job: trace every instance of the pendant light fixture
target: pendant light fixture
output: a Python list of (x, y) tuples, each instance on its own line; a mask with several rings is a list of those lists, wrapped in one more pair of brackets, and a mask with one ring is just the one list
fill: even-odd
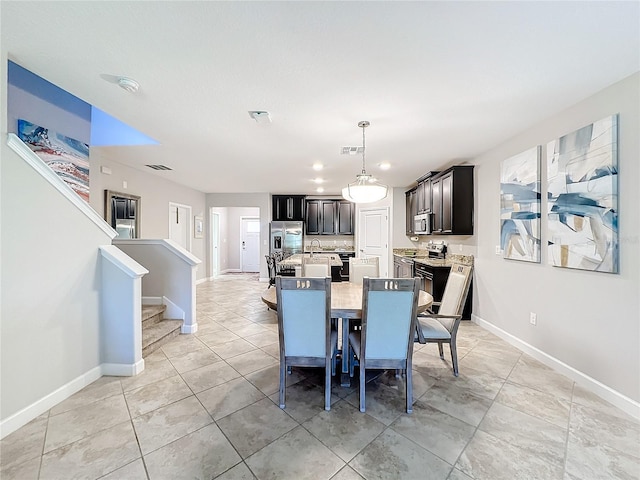
[(362, 133), (363, 137), (362, 144), (362, 172), (356, 176), (356, 181), (349, 184), (342, 189), (342, 196), (347, 200), (356, 203), (372, 203), (384, 199), (388, 193), (388, 187), (377, 182), (372, 175), (366, 173), (365, 166), (365, 128), (370, 125), (370, 121), (359, 121), (358, 126), (362, 128)]

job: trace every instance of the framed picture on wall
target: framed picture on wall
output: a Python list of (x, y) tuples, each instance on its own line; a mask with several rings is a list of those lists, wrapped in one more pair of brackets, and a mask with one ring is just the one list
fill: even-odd
[(195, 215), (194, 218), (194, 238), (203, 238), (203, 216), (201, 215)]

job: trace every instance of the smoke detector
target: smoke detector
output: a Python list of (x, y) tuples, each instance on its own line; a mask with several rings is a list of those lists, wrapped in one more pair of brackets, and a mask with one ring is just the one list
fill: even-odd
[(250, 111), (248, 112), (250, 116), (250, 117), (254, 119), (257, 123), (262, 124), (267, 124), (271, 123), (270, 113), (267, 111)]
[(136, 93), (139, 89), (140, 86), (138, 82), (130, 78), (126, 77), (118, 77), (117, 82), (120, 87), (128, 92), (132, 93)]

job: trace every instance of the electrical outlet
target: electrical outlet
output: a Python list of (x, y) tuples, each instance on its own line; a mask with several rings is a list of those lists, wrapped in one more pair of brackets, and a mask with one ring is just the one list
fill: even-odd
[(530, 324), (535, 326), (536, 324), (537, 326), (537, 314), (533, 312), (530, 312)]
[(501, 249), (500, 245), (496, 245), (495, 248), (495, 254), (497, 255), (501, 255)]

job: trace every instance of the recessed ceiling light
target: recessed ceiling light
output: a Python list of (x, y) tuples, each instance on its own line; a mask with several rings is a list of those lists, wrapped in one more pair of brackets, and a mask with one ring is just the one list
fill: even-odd
[(313, 179), (313, 182), (317, 184), (320, 184), (324, 182), (324, 179), (318, 177), (318, 178)]
[(250, 117), (254, 119), (257, 123), (262, 124), (267, 124), (271, 123), (270, 113), (267, 111), (250, 111), (248, 112), (250, 116)]
[(138, 82), (130, 78), (126, 77), (118, 77), (117, 82), (120, 87), (125, 90), (131, 93), (134, 93), (138, 91), (140, 86)]
[(391, 165), (387, 162), (381, 162), (383, 163), (379, 163), (378, 165), (381, 170), (386, 170), (390, 169)]
[(323, 187), (319, 187), (316, 189), (317, 193), (322, 193), (324, 192), (324, 188)]
[(321, 163), (314, 163), (313, 165), (313, 169), (316, 171), (321, 171), (323, 168), (323, 164)]

